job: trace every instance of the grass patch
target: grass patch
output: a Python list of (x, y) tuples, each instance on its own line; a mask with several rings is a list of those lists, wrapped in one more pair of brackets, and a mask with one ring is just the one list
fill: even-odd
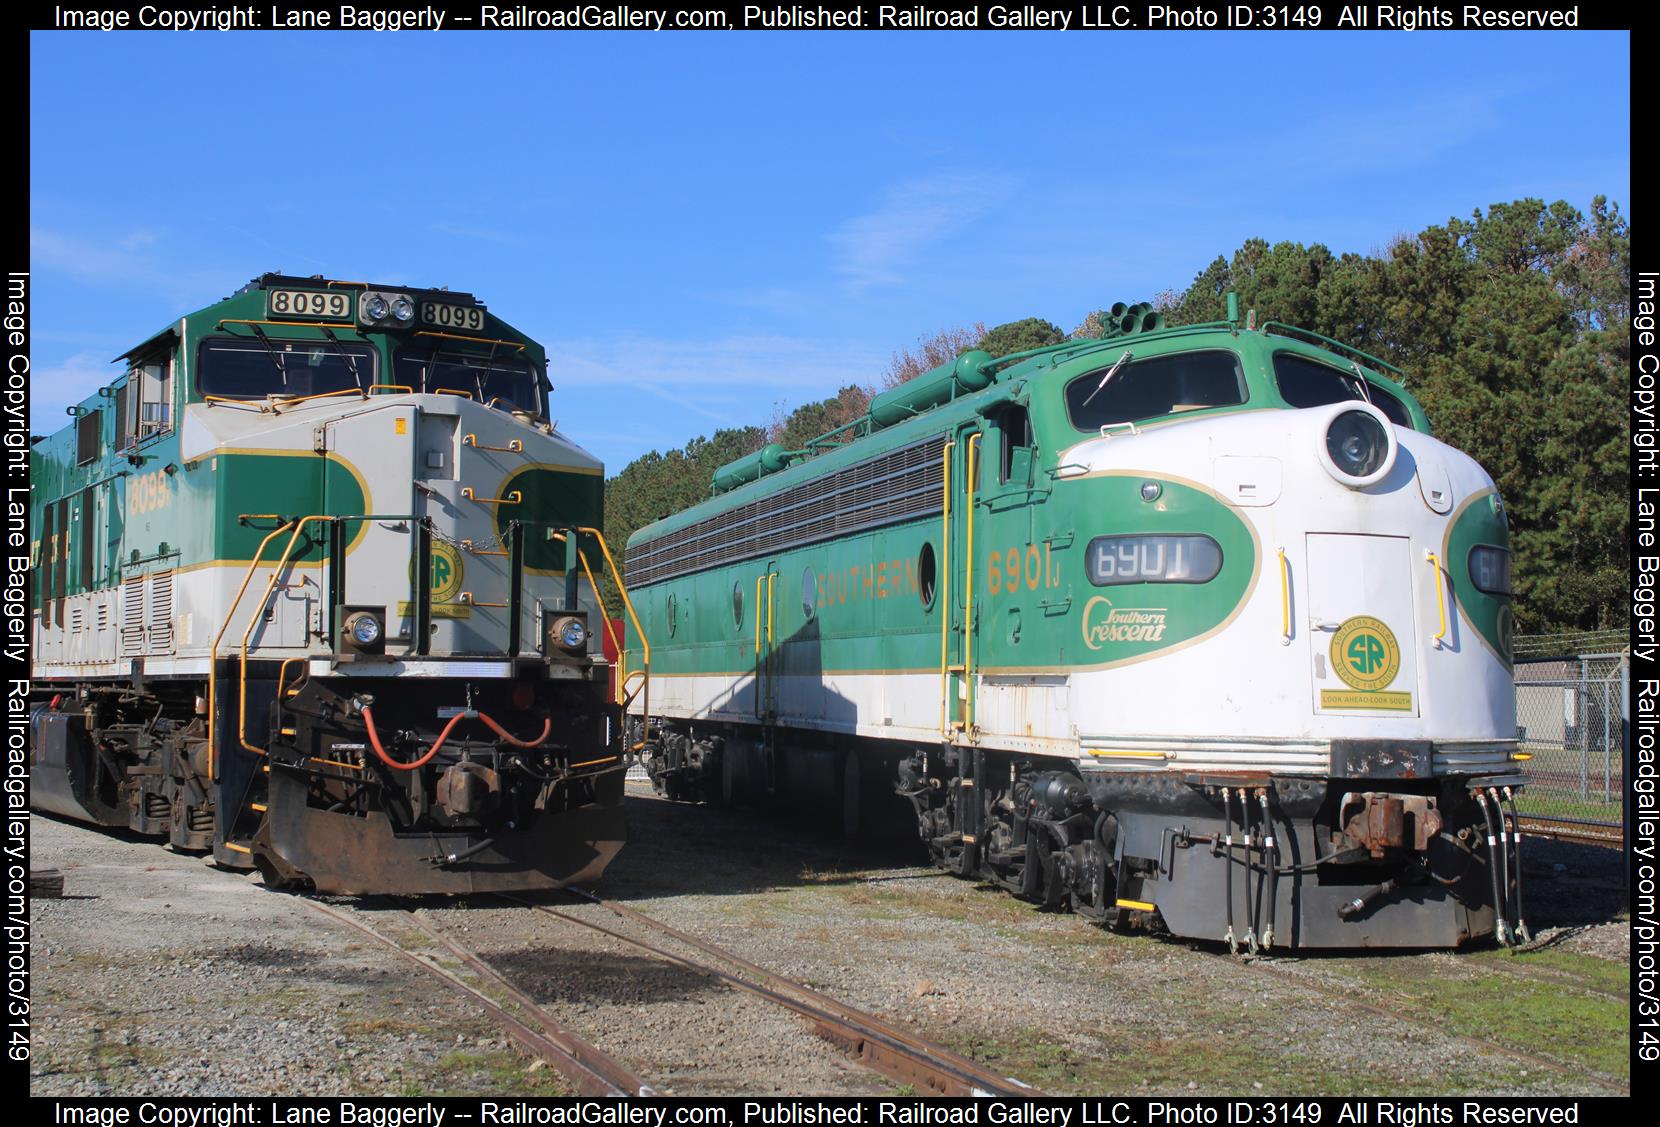
[(421, 1094), (462, 1095), (498, 1095), (505, 1094), (552, 1097), (573, 1095), (573, 1091), (562, 1076), (550, 1066), (536, 1066), (536, 1062), (510, 1050), (490, 1050), (462, 1051), (458, 1050), (445, 1055), (437, 1064), (431, 1081)]
[(1380, 1004), (1412, 1020), (1428, 1020), (1455, 1033), (1503, 1044), (1630, 1082), (1629, 1038), (1630, 1002), (1564, 989), (1561, 980), (1531, 980), (1513, 975), (1500, 982), (1486, 976), (1465, 980), (1442, 975), (1431, 978), (1384, 973), (1377, 966), (1348, 968), (1361, 982), (1382, 996)]
[(1622, 962), (1555, 948), (1546, 948), (1513, 955), (1509, 951), (1496, 949), (1473, 951), (1461, 957), (1475, 963), (1497, 963), (1507, 971), (1524, 975), (1544, 971), (1537, 976), (1554, 984), (1625, 997), (1629, 996), (1631, 981), (1630, 967)]
[[(1223, 1033), (1128, 1036), (1120, 1029), (1105, 1032), (1084, 1050), (1056, 1042), (1048, 1031), (1034, 1027), (998, 1036), (975, 1035), (954, 1040), (954, 1049), (1053, 1094), (1086, 1094), (1107, 1091), (1193, 1095), (1242, 1094), (1252, 1095), (1433, 1096), (1455, 1091), (1489, 1091), (1497, 1084), (1513, 1085), (1517, 1078), (1487, 1066), (1472, 1072), (1442, 1069), (1429, 1076), (1419, 1070), (1392, 1072), (1374, 1062), (1363, 1068), (1284, 1046), (1282, 1033), (1234, 1020)], [(1253, 1089), (1252, 1079), (1261, 1079), (1263, 1089)]]

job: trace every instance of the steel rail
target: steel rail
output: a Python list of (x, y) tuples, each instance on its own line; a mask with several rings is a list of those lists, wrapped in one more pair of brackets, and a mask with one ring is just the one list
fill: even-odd
[(634, 910), (574, 888), (564, 890), (582, 896), (619, 917), (650, 928), (752, 975), (758, 982), (685, 957), (650, 942), (554, 908), (505, 893), (497, 896), (595, 931), (648, 952), (686, 970), (715, 978), (734, 988), (784, 1007), (812, 1022), (820, 1036), (848, 1051), (858, 1062), (925, 1095), (1031, 1097), (1045, 1094), (1024, 1082), (989, 1071), (980, 1064), (866, 1012), (837, 1001), (801, 983), (776, 974), (722, 948)]
[(567, 1078), (582, 1096), (654, 1096), (659, 1094), (637, 1074), (585, 1040), (560, 1026), (530, 997), (513, 986), (476, 954), (462, 947), (412, 911), (399, 909), (426, 934), (440, 943), (477, 974), (500, 989), (543, 1029), (536, 1030), (509, 1012), (480, 989), (348, 913), (305, 896), (304, 904), (365, 934), (436, 977), (486, 1010), (518, 1043), (541, 1058)]

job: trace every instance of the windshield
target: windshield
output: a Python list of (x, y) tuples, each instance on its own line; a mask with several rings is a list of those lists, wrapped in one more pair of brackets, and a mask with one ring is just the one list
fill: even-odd
[(202, 342), (195, 381), (201, 394), (232, 398), (296, 397), (367, 388), (374, 380), (374, 351), (363, 345), (314, 340), (301, 341), (276, 339), (212, 338)]
[(1234, 405), (1246, 402), (1246, 386), (1238, 359), (1231, 351), (1211, 350), (1148, 358), (1125, 363), (1102, 384), (1113, 365), (1108, 365), (1070, 381), (1065, 392), (1069, 418), (1079, 430), (1094, 431), (1102, 426), (1211, 407)]
[(408, 386), (419, 392), (451, 391), (465, 394), (480, 403), (542, 415), (541, 398), (537, 373), (529, 361), (514, 355), (490, 355), (447, 350), (403, 348), (396, 355), (395, 383)]
[(1411, 429), (1412, 424), (1409, 412), (1403, 402), (1376, 384), (1367, 381), (1364, 396), (1360, 384), (1361, 377), (1352, 370), (1340, 370), (1294, 354), (1281, 352), (1275, 354), (1273, 360), (1276, 380), (1281, 396), (1292, 407), (1303, 408), (1368, 398), (1394, 424)]

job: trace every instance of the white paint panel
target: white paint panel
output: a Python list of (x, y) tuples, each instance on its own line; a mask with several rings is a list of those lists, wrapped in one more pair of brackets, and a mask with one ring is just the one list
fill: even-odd
[[(1417, 681), (1417, 637), (1410, 541), (1405, 537), (1310, 533), (1307, 538), (1310, 627), (1314, 651), (1328, 660), (1311, 668), (1316, 712), (1329, 715), (1419, 715), (1421, 701)], [(1380, 646), (1376, 630), (1355, 633), (1344, 626), (1361, 616), (1382, 622), (1395, 643), (1392, 650)], [(1393, 676), (1363, 688), (1344, 680), (1339, 673), (1340, 662), (1370, 676), (1394, 668)], [(1375, 692), (1379, 703), (1376, 708), (1354, 703)], [(1407, 707), (1392, 706), (1402, 692), (1411, 695)], [(1334, 643), (1343, 651), (1332, 653)]]

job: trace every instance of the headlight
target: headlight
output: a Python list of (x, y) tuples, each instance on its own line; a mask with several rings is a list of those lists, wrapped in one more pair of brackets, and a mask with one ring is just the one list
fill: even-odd
[(382, 612), (374, 609), (343, 607), (342, 612), (344, 616), (341, 620), (339, 645), (342, 650), (363, 653), (377, 653), (383, 650), (385, 638)]
[(367, 327), (401, 329), (411, 327), (414, 322), (416, 307), (410, 295), (393, 291), (364, 291), (358, 298), (358, 322)]
[(1352, 488), (1373, 484), (1387, 475), (1395, 460), (1397, 446), (1392, 428), (1380, 411), (1368, 405), (1347, 404), (1328, 417), (1322, 441), (1322, 462), (1335, 479)]
[(581, 654), (585, 649), (589, 640), (589, 633), (583, 618), (571, 615), (563, 615), (547, 623), (547, 635), (550, 655), (555, 647), (573, 654)]

